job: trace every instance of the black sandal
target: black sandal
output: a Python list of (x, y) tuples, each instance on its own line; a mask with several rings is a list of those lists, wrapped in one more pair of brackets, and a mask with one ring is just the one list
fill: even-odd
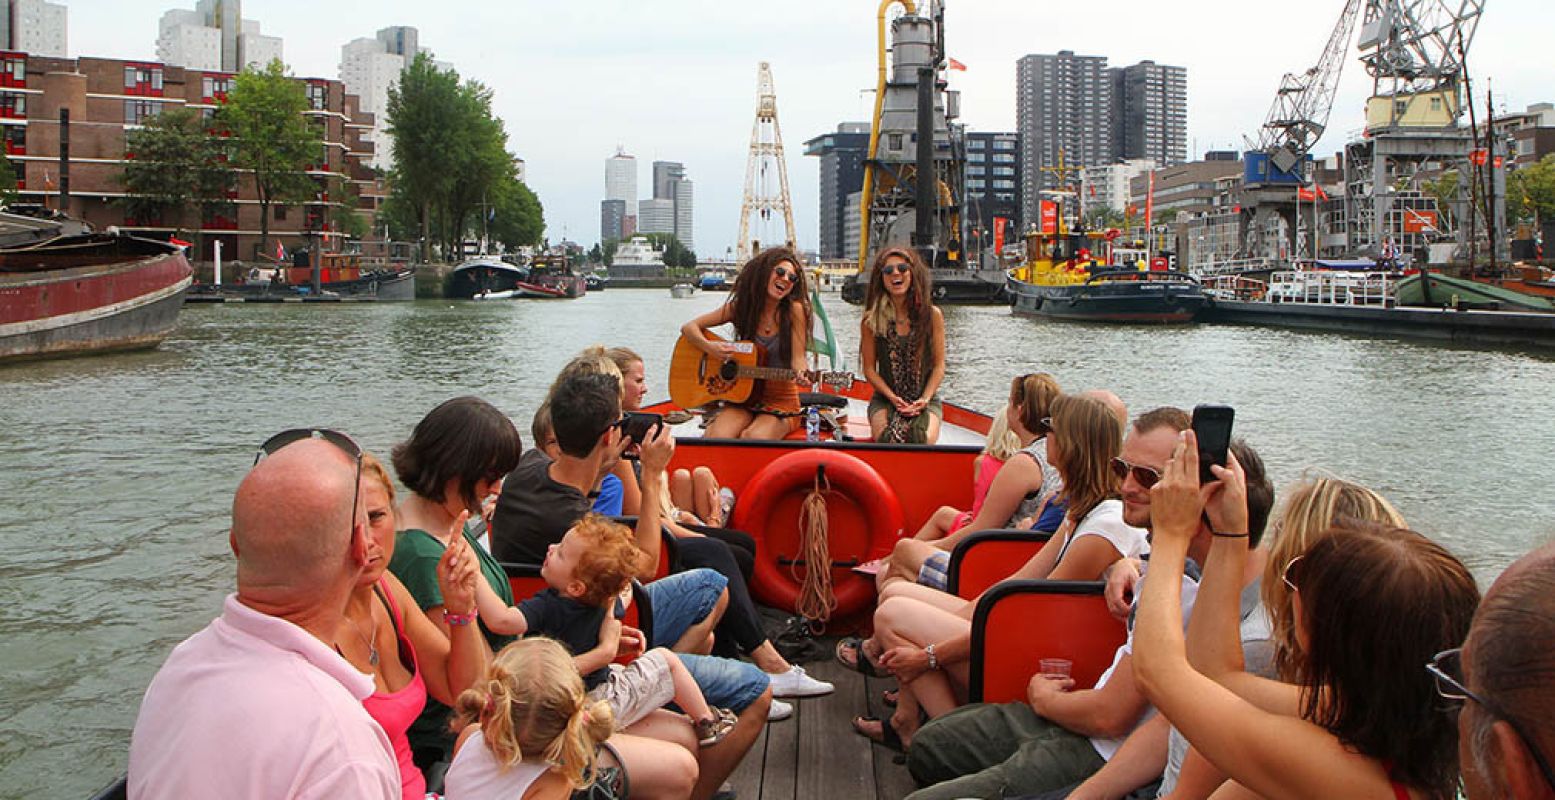
[[(874, 743), (879, 744), (899, 754), (894, 758), (895, 763), (905, 763), (906, 748), (892, 722), (890, 716), (883, 719), (870, 716), (855, 716), (852, 721), (852, 726), (855, 732)], [(867, 733), (860, 727), (861, 723), (881, 723), (881, 738), (877, 739)]]
[[(891, 674), (887, 671), (883, 670), (868, 657), (863, 644), (863, 637), (851, 636), (840, 640), (836, 646), (834, 656), (838, 663), (846, 667), (869, 677), (884, 678)], [(855, 655), (851, 663), (842, 656), (846, 649), (851, 649)]]

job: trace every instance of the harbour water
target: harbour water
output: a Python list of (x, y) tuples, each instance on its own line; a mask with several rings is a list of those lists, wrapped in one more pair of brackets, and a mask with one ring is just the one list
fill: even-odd
[[(609, 290), (572, 301), (448, 302), (340, 306), (187, 306), (177, 331), (158, 351), (0, 368), (0, 669), (0, 796), (83, 797), (124, 770), (130, 728), (144, 687), (173, 645), (211, 620), (232, 584), (233, 566), (225, 535), (230, 499), (259, 442), (279, 429), (304, 425), (339, 427), (382, 455), (433, 405), (457, 394), (477, 394), (512, 415), (527, 440), (528, 419), (561, 363), (588, 343), (627, 344), (647, 357), (652, 398), (664, 396), (664, 374), (678, 324), (728, 297), (704, 292), (680, 301), (658, 290)], [(1003, 307), (947, 307), (949, 349), (944, 398), (989, 411), (999, 406), (1013, 374), (1039, 370), (1054, 373), (1066, 389), (1110, 388), (1136, 412), (1161, 404), (1229, 403), (1237, 410), (1236, 430), (1260, 450), (1280, 486), (1317, 467), (1367, 483), (1393, 499), (1413, 526), (1447, 544), (1486, 583), (1515, 557), (1555, 535), (1555, 358), (1544, 354), (1241, 327), (1111, 327), (1015, 318)], [(845, 352), (857, 352), (858, 311), (829, 296), (828, 310)]]

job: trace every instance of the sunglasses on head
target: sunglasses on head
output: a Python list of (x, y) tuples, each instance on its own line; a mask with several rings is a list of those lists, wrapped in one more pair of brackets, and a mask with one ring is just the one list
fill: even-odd
[(911, 269), (909, 264), (905, 262), (898, 262), (896, 263), (889, 263), (882, 266), (881, 273), (885, 275), (908, 273)]
[(284, 447), (302, 440), (313, 439), (325, 441), (337, 447), (355, 462), (355, 479), (353, 483), (353, 499), (350, 525), (353, 531), (359, 505), (363, 450), (349, 435), (330, 429), (299, 428), (286, 430), (274, 435), (261, 444), (254, 460), (255, 465), (268, 456), (273, 455)]
[(1298, 585), (1301, 576), (1301, 572), (1297, 565), (1304, 559), (1304, 555), (1298, 555), (1288, 563), (1282, 573), (1282, 581), (1287, 588), (1293, 593), (1298, 591)]
[(1520, 723), (1501, 712), (1480, 695), (1467, 688), (1464, 678), (1461, 647), (1438, 652), (1425, 666), (1426, 671), (1434, 678), (1436, 691), (1443, 698), (1460, 704), (1471, 699), (1497, 719), (1505, 721), (1521, 739), (1537, 764), (1545, 780), (1551, 787), (1555, 787), (1555, 772), (1535, 745), (1535, 740), (1527, 734)]
[(1126, 461), (1120, 457), (1114, 457), (1111, 462), (1111, 467), (1116, 477), (1121, 481), (1126, 480), (1129, 475), (1133, 476), (1135, 481), (1144, 489), (1150, 489), (1160, 480), (1161, 476), (1159, 471), (1143, 465), (1139, 465)]

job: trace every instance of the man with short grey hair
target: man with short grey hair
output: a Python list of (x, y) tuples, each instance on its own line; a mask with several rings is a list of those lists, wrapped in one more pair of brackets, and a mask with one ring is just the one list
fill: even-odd
[(1555, 774), (1550, 767), (1555, 748), (1555, 545), (1547, 545), (1519, 559), (1498, 578), (1480, 603), (1463, 649), (1440, 654), (1431, 666), (1442, 694), (1465, 702), (1459, 716), (1460, 764), (1469, 800), (1548, 800), (1555, 797)]
[(237, 591), (226, 599), (222, 616), (175, 648), (147, 689), (131, 740), (128, 787), (130, 798), (193, 797), (400, 797), (400, 778), (389, 741), (361, 704), (374, 690), (374, 679), (357, 671), (332, 646), (348, 597), (369, 558), (365, 510), (358, 500), (361, 451), (347, 436), (330, 431), (291, 431), (273, 438), (263, 449), (266, 454), (240, 483), (233, 503), (230, 542), (237, 560)]

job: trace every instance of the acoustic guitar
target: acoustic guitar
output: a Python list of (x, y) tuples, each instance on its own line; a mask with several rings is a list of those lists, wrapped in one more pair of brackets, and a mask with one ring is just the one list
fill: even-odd
[[(733, 342), (734, 352), (722, 361), (702, 350), (682, 335), (675, 345), (668, 375), (670, 399), (681, 408), (692, 409), (718, 401), (741, 403), (750, 400), (756, 381), (789, 381), (808, 383), (812, 376), (791, 369), (760, 366), (765, 354), (764, 348), (754, 342), (744, 341)], [(835, 386), (851, 386), (855, 378), (851, 373), (826, 371), (814, 374), (819, 382)], [(711, 341), (725, 341), (714, 335), (708, 334)]]

